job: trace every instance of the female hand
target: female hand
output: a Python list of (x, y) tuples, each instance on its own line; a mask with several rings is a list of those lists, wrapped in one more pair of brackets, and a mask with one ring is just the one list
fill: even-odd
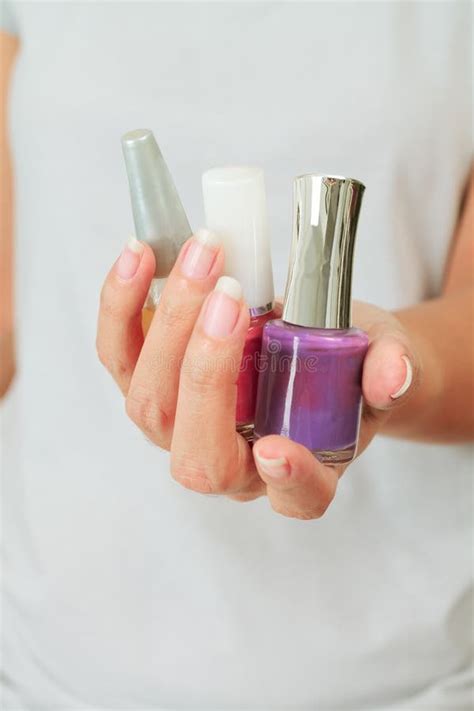
[[(171, 451), (171, 475), (183, 486), (202, 493), (222, 494), (239, 501), (247, 501), (266, 494), (274, 510), (286, 516), (303, 519), (318, 518), (324, 513), (335, 494), (338, 480), (348, 465), (324, 466), (306, 448), (283, 437), (274, 435), (262, 438), (251, 447), (235, 430), (236, 382), (249, 321), (248, 309), (242, 299), (239, 283), (227, 277), (220, 279), (225, 258), (217, 237), (206, 230), (201, 230), (186, 242), (168, 279), (146, 337), (142, 333), (141, 313), (155, 268), (154, 256), (149, 246), (132, 239), (109, 273), (102, 290), (98, 324), (97, 347), (100, 360), (113, 376), (124, 396), (127, 414), (154, 444)], [(363, 368), (364, 404), (358, 454), (364, 450), (395, 408), (399, 407), (416, 386), (420, 376), (420, 363), (408, 336), (399, 321), (391, 314), (368, 304), (356, 303), (354, 307), (354, 324), (368, 333), (370, 344)]]

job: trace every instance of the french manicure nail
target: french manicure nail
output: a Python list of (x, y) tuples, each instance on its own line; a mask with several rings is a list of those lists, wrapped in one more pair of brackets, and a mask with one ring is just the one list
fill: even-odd
[(402, 385), (397, 392), (390, 396), (393, 400), (397, 399), (406, 393), (410, 386), (412, 382), (413, 374), (413, 368), (410, 359), (405, 355), (402, 356), (402, 358), (405, 363), (406, 367), (406, 374), (405, 379)]
[(131, 279), (135, 274), (140, 263), (143, 250), (143, 245), (132, 235), (127, 242), (120, 256), (116, 266), (117, 275), (122, 279), (127, 280)]
[(267, 458), (255, 453), (255, 457), (260, 468), (266, 475), (277, 478), (281, 478), (287, 475), (289, 471), (289, 467), (286, 458), (282, 457), (276, 458)]
[(219, 248), (220, 240), (216, 234), (206, 229), (200, 229), (195, 234), (191, 240), (183, 259), (181, 270), (187, 277), (197, 279), (202, 279), (208, 276), (214, 263)]
[(242, 295), (242, 290), (238, 281), (232, 277), (224, 276), (219, 278), (207, 304), (204, 315), (203, 326), (205, 333), (209, 336), (215, 338), (227, 338), (232, 332), (238, 319), (240, 311), (240, 302)]

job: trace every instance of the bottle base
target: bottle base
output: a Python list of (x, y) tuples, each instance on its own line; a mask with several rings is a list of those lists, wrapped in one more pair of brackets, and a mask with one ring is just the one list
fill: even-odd
[(254, 431), (254, 423), (246, 424), (237, 424), (236, 427), (237, 432), (250, 444), (252, 444), (255, 438)]
[[(348, 463), (354, 459), (356, 452), (356, 445), (339, 450), (321, 450), (323, 449), (310, 450), (314, 457), (318, 459), (322, 463), (326, 465), (335, 465)], [(260, 439), (263, 435), (253, 432), (253, 441)]]
[(327, 465), (331, 465), (348, 463), (354, 459), (356, 451), (356, 446), (341, 450), (315, 450), (311, 452), (319, 461)]

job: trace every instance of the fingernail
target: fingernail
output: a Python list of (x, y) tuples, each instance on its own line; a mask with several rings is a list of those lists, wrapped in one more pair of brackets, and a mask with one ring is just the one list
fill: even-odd
[(287, 460), (283, 457), (277, 458), (267, 458), (255, 453), (255, 457), (260, 468), (265, 474), (271, 477), (281, 478), (289, 474), (289, 468)]
[(240, 302), (242, 295), (242, 290), (238, 281), (232, 277), (224, 276), (219, 278), (207, 304), (204, 316), (203, 325), (204, 330), (207, 335), (214, 338), (227, 338), (232, 332), (238, 319), (240, 311)]
[(182, 272), (189, 278), (202, 279), (208, 276), (214, 263), (220, 243), (218, 236), (214, 233), (206, 229), (200, 229), (193, 236), (185, 253), (181, 268)]
[(405, 379), (398, 391), (390, 396), (394, 400), (402, 396), (409, 388), (412, 382), (413, 374), (413, 368), (410, 359), (405, 355), (401, 356), (405, 363), (406, 367), (406, 372)]
[(121, 279), (128, 280), (134, 276), (140, 263), (143, 250), (143, 245), (132, 235), (127, 242), (120, 256), (116, 266), (116, 273)]

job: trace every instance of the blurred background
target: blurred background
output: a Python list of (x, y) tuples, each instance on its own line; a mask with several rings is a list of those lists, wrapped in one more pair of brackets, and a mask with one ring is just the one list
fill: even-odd
[[(393, 311), (438, 295), (472, 160), (472, 8), (469, 2), (172, 2), (0, 2), (3, 56), (2, 201), (4, 238), (14, 235), (14, 258), (3, 248), (2, 278), (14, 274), (15, 307), (3, 333), (15, 338), (16, 376), (0, 408), (2, 489), (2, 640), (4, 709), (307, 709), (360, 711), (364, 709), (468, 709), (471, 702), (471, 508), (471, 449), (466, 445), (421, 444), (379, 437), (352, 467), (326, 517), (307, 523), (275, 516), (263, 498), (242, 507), (222, 497), (201, 497), (176, 485), (170, 478), (168, 454), (153, 447), (125, 416), (122, 396), (96, 358), (94, 336), (101, 283), (134, 228), (119, 137), (132, 128), (152, 128), (171, 170), (193, 229), (203, 226), (201, 173), (213, 165), (259, 164), (265, 172), (276, 291), (283, 292), (290, 243), (293, 176), (308, 172), (350, 175), (367, 184), (355, 258), (354, 296)], [(9, 154), (13, 168), (14, 204), (9, 193)]]

